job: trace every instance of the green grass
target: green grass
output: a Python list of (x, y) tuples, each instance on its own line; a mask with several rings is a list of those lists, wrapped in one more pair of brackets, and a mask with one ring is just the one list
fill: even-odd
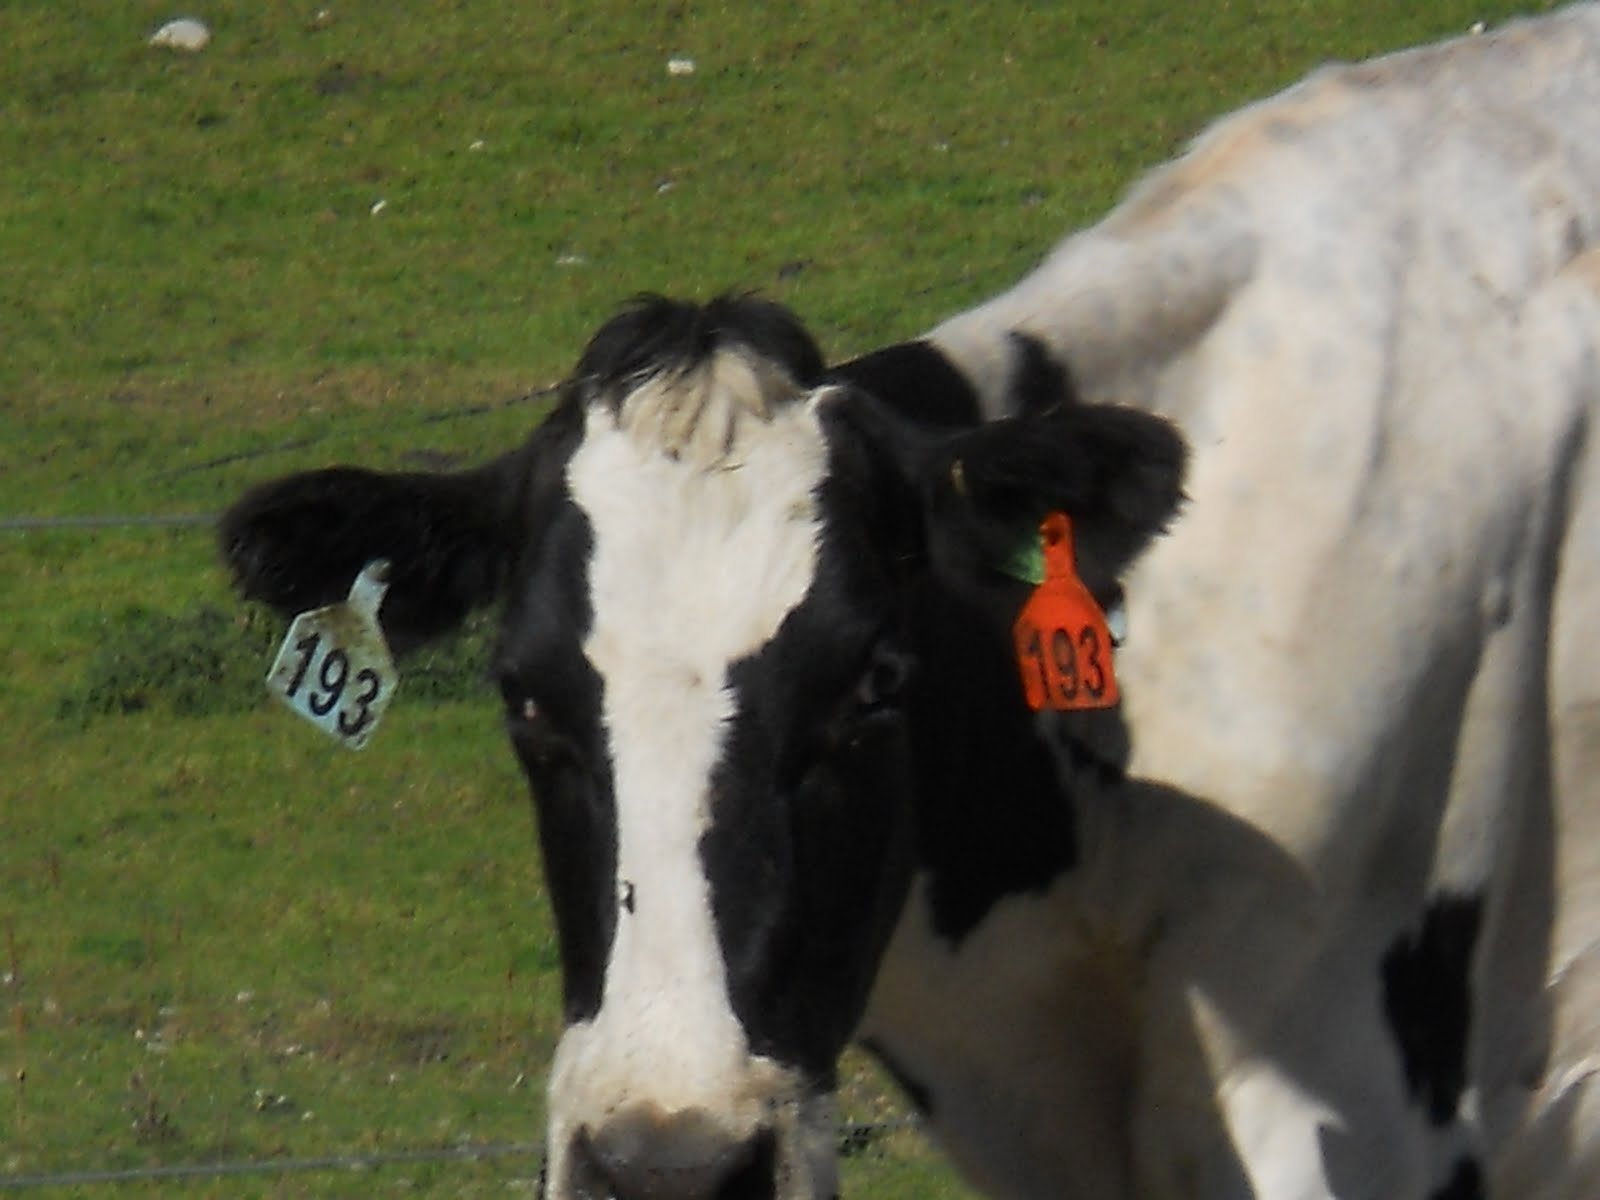
[[(0, 14), (0, 517), (215, 512), (253, 480), (342, 458), (389, 466), (471, 461), (523, 435), (590, 330), (630, 293), (757, 287), (799, 309), (835, 357), (911, 333), (1010, 280), (1213, 118), (1333, 57), (1360, 57), (1504, 16), (1506, 4), (1283, 0), (1180, 6), (1146, 0), (1023, 3), (507, 4), (454, 0), (311, 4), (197, 4), (217, 36), (200, 56), (153, 51), (143, 39), (175, 10), (163, 0), (6, 0)], [(351, 757), (291, 721), (254, 691), (275, 627), (231, 600), (200, 528), (0, 532), (0, 1174), (533, 1140), (560, 988), (526, 799), (487, 697), (472, 698), (482, 641), (448, 649), (408, 680), (370, 750)], [(125, 1189), (215, 1195), (501, 1194), (530, 1186), (531, 1163), (502, 1160)], [(880, 1199), (963, 1194), (912, 1134), (898, 1134), (847, 1164), (848, 1191)], [(882, 1083), (852, 1067), (847, 1105), (858, 1117), (888, 1111)], [(668, 75), (672, 55), (694, 58), (694, 75)]]

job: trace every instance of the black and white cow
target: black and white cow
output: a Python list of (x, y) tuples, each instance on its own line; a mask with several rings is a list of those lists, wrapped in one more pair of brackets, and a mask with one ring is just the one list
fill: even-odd
[[(792, 316), (761, 300), (640, 301), (595, 334), (550, 416), (518, 450), (460, 475), (319, 471), (265, 484), (226, 515), (222, 550), (245, 591), (289, 612), (337, 599), (371, 558), (395, 564), (383, 623), (401, 645), (443, 633), (482, 604), (504, 609), (495, 661), (510, 738), (532, 785), (564, 964), (566, 1028), (550, 1075), (549, 1194), (555, 1200), (814, 1200), (834, 1194), (832, 1087), (839, 1052), (856, 1037), (888, 1062), (973, 1183), (995, 1196), (1460, 1199), (1600, 1196), (1600, 463), (1587, 438), (1600, 413), (1600, 8), (1588, 6), (1477, 38), (1335, 69), (1224, 121), (1014, 288), (929, 334), (830, 371)], [(1074, 521), (1079, 574), (1105, 605), (1125, 604), (1130, 637), (1114, 656), (1122, 703), (1105, 711), (1033, 713), (1025, 699), (1010, 627), (1031, 588), (1003, 568), (1056, 510)]]

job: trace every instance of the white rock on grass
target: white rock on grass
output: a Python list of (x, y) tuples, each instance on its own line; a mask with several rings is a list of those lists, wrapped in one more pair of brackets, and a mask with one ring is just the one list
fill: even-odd
[(191, 16), (172, 20), (160, 27), (149, 39), (149, 45), (194, 52), (204, 49), (211, 39), (211, 32), (204, 22)]

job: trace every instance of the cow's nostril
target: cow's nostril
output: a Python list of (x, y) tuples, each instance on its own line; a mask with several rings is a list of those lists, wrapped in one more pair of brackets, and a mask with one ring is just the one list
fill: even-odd
[(586, 1190), (605, 1200), (771, 1200), (774, 1194), (774, 1138), (768, 1130), (749, 1137), (732, 1136), (702, 1114), (628, 1113), (597, 1130), (583, 1130), (573, 1146), (577, 1175), (590, 1181)]

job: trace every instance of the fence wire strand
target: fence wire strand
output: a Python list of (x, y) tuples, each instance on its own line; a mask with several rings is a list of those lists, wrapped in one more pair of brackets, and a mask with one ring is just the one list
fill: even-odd
[(74, 529), (90, 529), (124, 527), (201, 527), (215, 525), (215, 514), (198, 513), (190, 514), (56, 516), (6, 517), (0, 519), (0, 532), (20, 532)]
[[(193, 1180), (268, 1174), (298, 1174), (331, 1171), (362, 1171), (394, 1166), (517, 1158), (542, 1159), (543, 1143), (492, 1143), (428, 1149), (210, 1163), (0, 1175), (0, 1190)], [(841, 1157), (856, 1155), (887, 1134), (921, 1127), (920, 1119), (910, 1116), (883, 1121), (846, 1123), (840, 1127), (838, 1144)]]
[[(217, 514), (196, 513), (192, 514), (142, 515), (114, 514), (79, 516), (0, 516), (0, 533), (128, 527), (201, 527), (215, 525)], [(410, 423), (417, 428), (488, 415), (515, 407), (536, 405), (553, 399), (560, 391), (559, 385), (550, 383), (502, 399), (416, 416)], [(329, 438), (327, 433), (310, 437), (298, 438), (268, 446), (242, 450), (199, 462), (186, 464), (158, 474), (156, 479), (170, 479), (195, 474), (238, 463), (311, 448)]]
[(285, 1174), (343, 1170), (357, 1171), (400, 1165), (526, 1157), (535, 1158), (543, 1154), (543, 1144), (508, 1143), (419, 1150), (330, 1155), (301, 1158), (270, 1159), (201, 1164), (187, 1164), (120, 1169), (87, 1170), (0, 1176), (0, 1190), (45, 1187), (61, 1187), (219, 1178), (256, 1174)]

